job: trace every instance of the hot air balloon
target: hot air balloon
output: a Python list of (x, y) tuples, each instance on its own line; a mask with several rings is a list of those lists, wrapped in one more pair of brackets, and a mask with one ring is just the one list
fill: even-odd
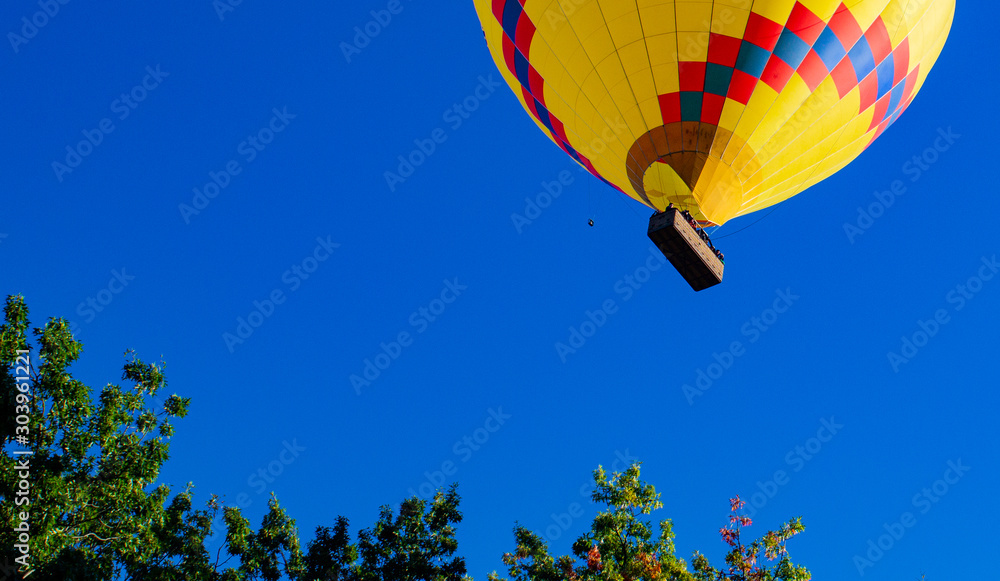
[(689, 212), (695, 226), (711, 226), (777, 204), (833, 174), (859, 155), (902, 114), (920, 89), (944, 45), (954, 14), (956, 0), (473, 0), (491, 53), (506, 81), (537, 126), (568, 155), (601, 181), (657, 211), (651, 219), (649, 235), (697, 291), (722, 281), (722, 264), (710, 245), (678, 211)]

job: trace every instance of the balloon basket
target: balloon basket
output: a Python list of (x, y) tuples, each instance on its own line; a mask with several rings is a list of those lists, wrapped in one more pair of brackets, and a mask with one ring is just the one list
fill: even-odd
[(675, 207), (655, 214), (650, 218), (648, 236), (681, 275), (695, 291), (700, 291), (722, 282), (724, 265), (707, 244)]

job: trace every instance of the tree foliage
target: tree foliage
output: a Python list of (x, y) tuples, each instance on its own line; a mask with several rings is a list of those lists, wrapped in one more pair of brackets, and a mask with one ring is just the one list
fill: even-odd
[[(740, 513), (745, 504), (738, 496), (730, 499), (731, 511), (728, 525), (720, 529), (720, 534), (730, 549), (726, 557), (728, 567), (725, 571), (712, 567), (704, 556), (697, 552), (693, 563), (698, 581), (807, 581), (812, 577), (806, 568), (791, 564), (786, 546), (787, 541), (804, 530), (800, 516), (783, 524), (777, 531), (769, 531), (761, 538), (744, 545), (741, 539), (743, 528), (750, 526), (752, 522), (750, 518)], [(759, 565), (765, 560), (769, 562), (777, 559), (778, 563), (771, 567)]]
[[(109, 580), (123, 563), (150, 558), (157, 547), (149, 542), (153, 528), (165, 518), (163, 504), (169, 493), (167, 486), (152, 487), (167, 456), (168, 440), (174, 431), (170, 419), (185, 416), (189, 401), (172, 394), (158, 412), (148, 409), (145, 401), (166, 386), (161, 364), (147, 363), (128, 351), (121, 378), (126, 385), (109, 384), (102, 389), (96, 403), (91, 397), (91, 389), (70, 375), (69, 368), (82, 352), (82, 345), (74, 339), (65, 319), (51, 319), (44, 327), (32, 330), (37, 344), (29, 367), (18, 361), (18, 350), (29, 350), (28, 311), (22, 297), (9, 297), (5, 306), (5, 323), (0, 329), (0, 362), (5, 368), (0, 393), (5, 409), (26, 413), (27, 425), (15, 423), (15, 415), (6, 415), (1, 429), (5, 453), (0, 458), (0, 498), (14, 500), (21, 481), (30, 483), (29, 504), (0, 503), (0, 536), (7, 568), (23, 555), (14, 551), (16, 529), (25, 517), (31, 538), (29, 558), (38, 579)], [(18, 389), (14, 373), (19, 365), (31, 377), (27, 395)], [(30, 449), (30, 456), (15, 456), (13, 448)]]
[[(719, 532), (731, 548), (726, 560), (730, 567), (725, 571), (714, 569), (703, 555), (696, 553), (693, 561), (694, 572), (689, 571), (685, 562), (676, 556), (672, 523), (669, 519), (659, 522), (659, 534), (655, 538), (651, 523), (641, 518), (661, 508), (660, 495), (653, 486), (640, 480), (640, 463), (636, 462), (622, 472), (609, 475), (600, 466), (594, 473), (595, 488), (591, 500), (605, 507), (594, 519), (590, 529), (573, 544), (573, 556), (552, 557), (544, 540), (521, 525), (514, 528), (516, 552), (503, 555), (512, 581), (805, 581), (811, 578), (807, 570), (794, 566), (788, 560), (785, 541), (804, 529), (800, 519), (795, 519), (745, 546), (740, 541), (741, 528), (751, 524), (750, 519), (735, 512), (744, 505), (736, 497), (729, 526)], [(757, 555), (762, 551), (769, 562), (780, 555), (781, 561), (772, 567), (758, 565)], [(491, 579), (499, 581), (500, 577), (492, 574)]]
[(317, 527), (315, 540), (310, 542), (306, 560), (307, 566), (302, 581), (415, 581), (419, 580), (440, 581), (458, 581), (465, 578), (466, 566), (463, 558), (455, 556), (458, 547), (454, 525), (462, 521), (462, 516), (458, 509), (460, 498), (457, 492), (457, 485), (453, 485), (446, 491), (439, 491), (430, 503), (416, 497), (404, 500), (397, 516), (388, 505), (381, 507), (378, 520), (372, 527), (359, 532), (357, 544), (350, 544), (347, 518), (339, 517), (334, 528)]
[[(196, 507), (193, 483), (171, 496), (170, 486), (156, 483), (168, 454), (174, 419), (185, 417), (191, 400), (175, 394), (162, 398), (166, 385), (163, 362), (148, 363), (127, 350), (120, 380), (102, 387), (95, 402), (94, 390), (72, 377), (70, 368), (83, 352), (64, 319), (51, 319), (44, 327), (31, 329), (24, 298), (13, 295), (7, 299), (0, 334), (0, 403), (6, 411), (0, 423), (0, 560), (0, 580), (28, 578), (39, 581), (458, 581), (467, 579), (465, 559), (458, 555), (456, 527), (462, 520), (457, 484), (437, 492), (432, 501), (413, 497), (402, 502), (397, 513), (388, 506), (381, 507), (376, 522), (352, 539), (347, 518), (337, 516), (332, 527), (319, 526), (303, 551), (295, 523), (273, 494), (260, 524), (255, 528), (237, 507), (227, 506), (213, 494), (201, 509)], [(654, 487), (641, 481), (638, 462), (619, 474), (596, 469), (593, 501), (605, 507), (572, 547), (573, 555), (553, 557), (540, 537), (519, 524), (514, 529), (516, 552), (502, 555), (512, 581), (806, 581), (810, 573), (790, 563), (784, 543), (804, 528), (798, 518), (746, 545), (740, 537), (750, 519), (737, 514), (743, 503), (733, 498), (731, 521), (720, 533), (730, 548), (725, 569), (714, 569), (703, 555), (695, 553), (692, 572), (676, 555), (671, 520), (660, 521), (657, 534), (644, 517), (663, 506)], [(759, 565), (777, 559), (775, 566)], [(221, 545), (212, 551), (213, 538)]]

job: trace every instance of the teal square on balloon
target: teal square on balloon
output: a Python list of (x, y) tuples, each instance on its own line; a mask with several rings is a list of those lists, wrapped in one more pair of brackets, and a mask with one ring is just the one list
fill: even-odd
[(681, 111), (681, 117), (682, 121), (700, 121), (702, 104), (702, 92), (685, 91), (680, 93)]

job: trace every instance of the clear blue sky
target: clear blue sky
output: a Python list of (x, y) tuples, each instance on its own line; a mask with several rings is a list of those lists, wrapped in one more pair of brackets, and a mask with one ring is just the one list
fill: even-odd
[[(802, 514), (808, 531), (792, 543), (792, 555), (822, 579), (856, 579), (857, 562), (889, 527), (903, 535), (864, 571), (864, 579), (977, 578), (996, 544), (980, 527), (1000, 517), (989, 497), (1000, 480), (995, 423), (1000, 280), (983, 264), (999, 254), (995, 173), (996, 77), (990, 72), (995, 46), (983, 27), (1000, 16), (992, 3), (960, 4), (947, 48), (907, 113), (847, 169), (782, 205), (764, 220), (717, 243), (728, 259), (724, 284), (695, 294), (669, 266), (646, 273), (648, 210), (583, 173), (536, 129), (505, 85), (486, 95), (466, 117), (447, 111), (475, 93), (482, 80), (499, 80), (470, 2), (448, 8), (410, 0), (349, 63), (342, 49), (387, 1), (279, 4), (246, 0), (220, 17), (210, 0), (176, 4), (68, 2), (25, 42), (0, 48), (4, 209), (0, 235), (4, 294), (24, 293), (37, 326), (54, 315), (73, 320), (86, 350), (75, 372), (95, 388), (118, 380), (124, 349), (166, 362), (170, 391), (192, 398), (191, 414), (178, 423), (163, 481), (250, 502), (245, 513), (257, 524), (273, 489), (309, 540), (315, 527), (347, 515), (355, 529), (373, 524), (381, 504), (395, 505), (445, 466), (459, 483), (465, 520), (457, 534), (471, 574), (482, 580), (512, 547), (515, 520), (545, 534), (560, 553), (587, 527), (595, 510), (581, 490), (595, 467), (629, 456), (644, 460), (643, 476), (664, 495), (658, 518), (673, 517), (681, 557), (699, 548), (720, 563), (728, 497), (757, 493), (754, 532)], [(906, 191), (853, 241), (844, 230), (897, 179)], [(519, 233), (510, 217), (560, 176), (566, 182), (559, 197)], [(576, 352), (561, 358), (556, 347), (608, 300), (613, 312)], [(433, 135), (440, 141), (413, 174), (390, 190), (384, 173)], [(349, 380), (402, 334), (406, 344), (360, 395)], [(18, 33), (40, 8), (34, 0), (13, 0), (0, 7), (1, 31)], [(888, 358), (937, 314), (945, 322), (902, 363)], [(699, 369), (716, 377), (702, 395), (686, 397), (683, 385), (697, 386)], [(181, 212), (215, 175), (198, 214)], [(728, 223), (717, 236), (733, 233), (761, 217), (759, 213)], [(740, 342), (728, 370), (709, 366), (736, 342)], [(260, 324), (236, 343), (239, 316)], [(784, 313), (767, 312), (783, 294), (794, 295)], [(553, 519), (578, 503), (584, 516)], [(917, 173), (913, 156), (936, 159)], [(970, 467), (958, 477), (948, 462)]]

